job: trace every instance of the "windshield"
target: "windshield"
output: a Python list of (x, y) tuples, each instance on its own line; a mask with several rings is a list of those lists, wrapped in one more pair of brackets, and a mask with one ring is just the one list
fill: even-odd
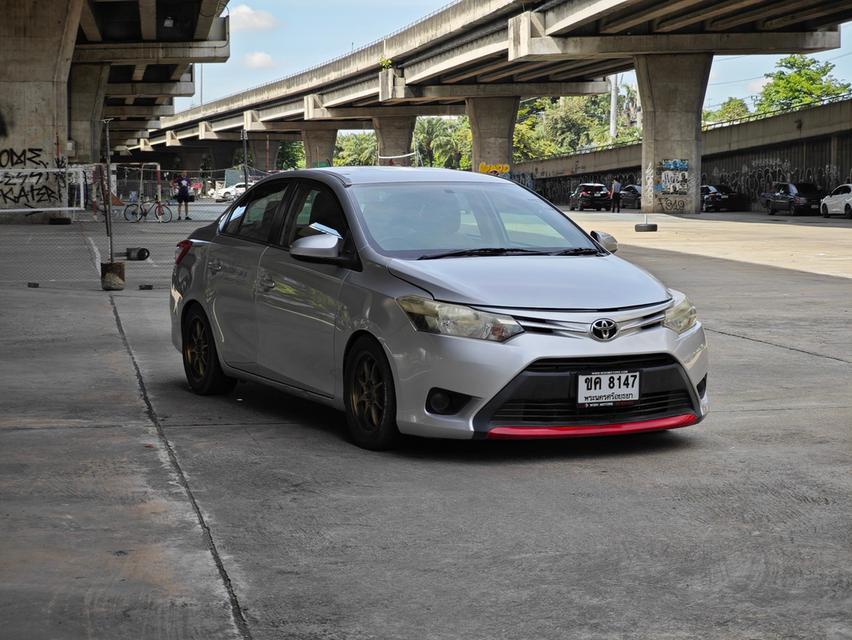
[(513, 183), (405, 183), (356, 185), (350, 188), (360, 212), (371, 246), (382, 254), (398, 258), (415, 259), (446, 253), (486, 249), (473, 255), (500, 255), (503, 249), (509, 255), (528, 255), (532, 253), (555, 253), (572, 249), (598, 250), (593, 242), (562, 213), (535, 195)]
[(798, 192), (810, 193), (814, 193), (819, 191), (817, 185), (810, 183), (797, 183), (796, 186)]
[(730, 187), (726, 185), (717, 185), (715, 188), (718, 192), (728, 194), (734, 193), (733, 189)]

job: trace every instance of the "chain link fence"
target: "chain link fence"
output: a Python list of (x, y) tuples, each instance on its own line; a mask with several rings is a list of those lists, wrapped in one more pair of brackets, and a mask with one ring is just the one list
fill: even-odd
[[(153, 163), (113, 164), (109, 189), (105, 165), (79, 165), (45, 175), (45, 170), (20, 170), (0, 175), (0, 179), (19, 190), (49, 185), (50, 202), (28, 201), (22, 206), (0, 208), (0, 286), (28, 286), (89, 289), (100, 288), (101, 264), (110, 260), (109, 226), (112, 231), (113, 260), (125, 262), (125, 288), (165, 288), (169, 286), (176, 244), (198, 228), (215, 220), (245, 188), (235, 188), (242, 181), (243, 171), (165, 172)], [(179, 221), (175, 180), (184, 176), (190, 184), (190, 202), (181, 208)], [(258, 171), (251, 171), (253, 180), (263, 176)], [(108, 213), (111, 217), (111, 225), (105, 224)]]

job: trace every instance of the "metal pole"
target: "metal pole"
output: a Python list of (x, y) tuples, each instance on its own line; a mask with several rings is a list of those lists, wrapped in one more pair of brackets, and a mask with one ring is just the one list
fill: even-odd
[(246, 189), (248, 189), (248, 178), (247, 155), (247, 131), (243, 128), (241, 135), (243, 146), (243, 164), (244, 184)]
[(617, 105), (618, 91), (617, 76), (615, 75), (610, 76), (611, 92), (610, 115), (610, 129), (609, 133), (611, 142), (615, 142), (617, 135)]
[(106, 201), (107, 230), (109, 241), (109, 263), (114, 263), (114, 251), (112, 227), (111, 177), (111, 164), (110, 123), (113, 118), (109, 118), (102, 120), (105, 124), (106, 148), (106, 180), (107, 188)]

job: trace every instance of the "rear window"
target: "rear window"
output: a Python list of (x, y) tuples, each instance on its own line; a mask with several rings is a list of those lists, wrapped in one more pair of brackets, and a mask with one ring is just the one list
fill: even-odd
[(730, 187), (726, 185), (717, 185), (719, 186), (715, 186), (716, 190), (720, 192), (720, 193), (729, 194), (734, 193), (734, 190)]

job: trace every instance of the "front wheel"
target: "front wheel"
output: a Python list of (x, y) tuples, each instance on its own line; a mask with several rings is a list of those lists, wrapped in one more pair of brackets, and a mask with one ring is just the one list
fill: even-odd
[(123, 214), (126, 221), (133, 222), (138, 222), (141, 216), (141, 210), (139, 204), (130, 204), (125, 207)]
[(161, 222), (167, 223), (172, 221), (173, 215), (171, 208), (166, 205), (162, 205), (159, 211), (160, 215)]
[(195, 306), (188, 311), (183, 323), (182, 332), (182, 351), (184, 368), (187, 381), (192, 391), (200, 395), (214, 395), (223, 394), (231, 391), (236, 384), (236, 380), (225, 375), (221, 368), (213, 335), (209, 322), (204, 313), (199, 307)]
[(852, 205), (847, 204), (844, 210), (844, 214), (847, 219), (852, 219)]
[(829, 214), (828, 209), (826, 205), (822, 205), (821, 210), (822, 217), (827, 218), (829, 217)]
[(373, 450), (384, 450), (392, 448), (397, 442), (400, 436), (396, 422), (396, 405), (394, 384), (390, 366), (380, 345), (374, 339), (363, 337), (357, 340), (350, 350), (344, 368), (344, 396), (346, 416), (350, 435), (355, 444), (363, 448)]

